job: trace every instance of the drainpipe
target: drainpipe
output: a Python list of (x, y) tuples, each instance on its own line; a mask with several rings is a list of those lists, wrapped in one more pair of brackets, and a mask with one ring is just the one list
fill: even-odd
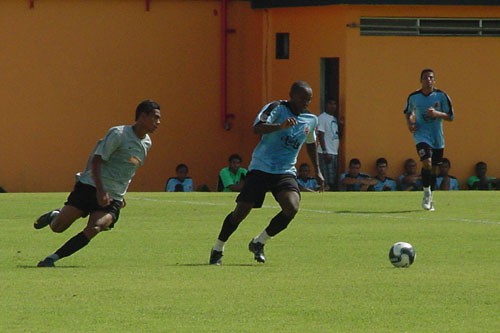
[(234, 32), (233, 30), (229, 31), (228, 29), (227, 16), (228, 8), (227, 10), (228, 0), (221, 0), (221, 73), (220, 77), (221, 87), (220, 86), (221, 92), (220, 100), (221, 106), (221, 124), (225, 130), (230, 130), (231, 126), (230, 121), (234, 116), (234, 114), (229, 114), (227, 108), (227, 97), (228, 93), (227, 84), (227, 47), (228, 41), (227, 36), (229, 32)]

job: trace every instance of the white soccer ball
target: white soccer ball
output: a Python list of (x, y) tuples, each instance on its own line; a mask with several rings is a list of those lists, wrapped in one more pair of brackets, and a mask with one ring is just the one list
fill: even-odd
[(391, 246), (389, 253), (389, 259), (392, 264), (396, 267), (400, 268), (404, 268), (408, 267), (413, 264), (416, 258), (416, 253), (412, 245), (408, 243), (404, 242), (397, 242)]

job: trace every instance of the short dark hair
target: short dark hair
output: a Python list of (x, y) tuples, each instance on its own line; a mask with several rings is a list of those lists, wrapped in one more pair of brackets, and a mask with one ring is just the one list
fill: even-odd
[(356, 165), (361, 165), (361, 163), (359, 159), (358, 158), (354, 158), (350, 160), (349, 165), (349, 166)]
[(416, 165), (416, 161), (412, 158), (409, 158), (405, 160), (404, 165), (405, 168), (409, 167), (409, 165), (415, 163)]
[(423, 78), (424, 74), (429, 73), (434, 73), (434, 70), (429, 68), (425, 68), (427, 69), (423, 69), (421, 72), (420, 77), (421, 80)]
[(228, 159), (228, 162), (230, 162), (234, 160), (240, 160), (238, 161), (242, 162), (242, 159), (240, 155), (238, 154), (231, 154)]
[(179, 163), (176, 167), (175, 171), (178, 172), (181, 168), (185, 168), (187, 172), (189, 171), (188, 166), (186, 164), (182, 163), (180, 165)]
[(376, 160), (376, 164), (377, 166), (381, 164), (385, 164), (388, 165), (388, 161), (383, 157), (379, 158)]
[(487, 163), (483, 161), (479, 161), (481, 162), (477, 162), (475, 168), (476, 166), (476, 169), (481, 166), (486, 166), (487, 168)]
[(137, 121), (142, 113), (149, 114), (154, 110), (160, 110), (160, 108), (159, 104), (152, 100), (148, 99), (143, 101), (138, 105), (136, 109), (135, 120)]

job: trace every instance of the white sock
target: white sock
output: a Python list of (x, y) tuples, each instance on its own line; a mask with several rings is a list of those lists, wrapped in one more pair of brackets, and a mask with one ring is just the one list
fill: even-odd
[(428, 187), (423, 187), (424, 193), (427, 195), (431, 195), (431, 188), (430, 186)]
[(220, 251), (218, 252), (223, 252), (224, 250), (225, 242), (221, 241), (222, 240), (217, 239), (213, 247), (213, 250)]
[(264, 229), (260, 234), (253, 239), (254, 242), (259, 242), (257, 243), (265, 244), (270, 238), (271, 240), (271, 235), (270, 237)]

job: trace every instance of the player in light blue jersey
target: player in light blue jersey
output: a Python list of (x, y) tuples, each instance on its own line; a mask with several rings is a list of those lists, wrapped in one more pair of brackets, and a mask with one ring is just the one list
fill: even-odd
[(449, 175), (449, 171), (451, 168), (451, 163), (449, 159), (443, 158), (441, 163), (439, 167), (440, 172), (436, 179), (435, 190), (459, 190), (459, 183), (456, 177)]
[(434, 183), (433, 178), (438, 174), (438, 167), (443, 156), (445, 144), (442, 122), (443, 120), (450, 121), (454, 120), (454, 113), (451, 101), (449, 97), (445, 92), (435, 88), (435, 72), (431, 69), (423, 69), (420, 76), (421, 89), (411, 93), (408, 97), (404, 113), (408, 128), (412, 132), (418, 155), (422, 163), (422, 169), (421, 173), (424, 192), (424, 197), (422, 203), (422, 207), (426, 210), (434, 211), (434, 205), (432, 197), (431, 186)]
[(373, 187), (373, 191), (397, 191), (397, 184), (395, 180), (387, 176), (388, 162), (386, 158), (382, 157), (376, 160), (376, 167), (377, 173), (374, 178), (377, 182)]
[(306, 143), (308, 153), (314, 168), (318, 183), (322, 189), (324, 180), (319, 168), (315, 131), (317, 124), (317, 117), (306, 110), (312, 98), (312, 88), (304, 80), (292, 83), (289, 101), (278, 101), (265, 105), (259, 113), (253, 125), (253, 132), (262, 136), (254, 150), (243, 187), (236, 200), (237, 206), (224, 220), (221, 230), (210, 255), (209, 263), (213, 265), (221, 265), (225, 243), (236, 230), (238, 226), (250, 212), (252, 208), (261, 208), (267, 191), (271, 191), (274, 197), (281, 207), (281, 211), (272, 219), (267, 227), (260, 234), (250, 241), (248, 248), (254, 255), (255, 260), (262, 263), (266, 261), (264, 253), (264, 246), (271, 237), (275, 236), (286, 228), (298, 212), (300, 199), (300, 190), (297, 182), (295, 165), (301, 146)]
[(111, 229), (118, 220), (121, 207), (125, 205), (124, 196), (131, 181), (136, 171), (144, 162), (151, 145), (151, 140), (148, 134), (154, 132), (160, 124), (160, 107), (155, 101), (147, 100), (140, 103), (137, 108), (134, 125), (119, 126), (111, 128), (103, 139), (99, 140), (89, 157), (85, 170), (77, 174), (77, 181), (62, 209), (53, 210), (39, 217), (34, 224), (35, 229), (40, 229), (49, 225), (52, 231), (58, 233), (64, 232), (79, 218), (89, 216), (88, 223), (82, 231), (68, 241), (54, 253), (38, 263), (37, 267), (55, 267), (54, 263), (58, 260), (71, 255), (86, 246), (99, 232)]

